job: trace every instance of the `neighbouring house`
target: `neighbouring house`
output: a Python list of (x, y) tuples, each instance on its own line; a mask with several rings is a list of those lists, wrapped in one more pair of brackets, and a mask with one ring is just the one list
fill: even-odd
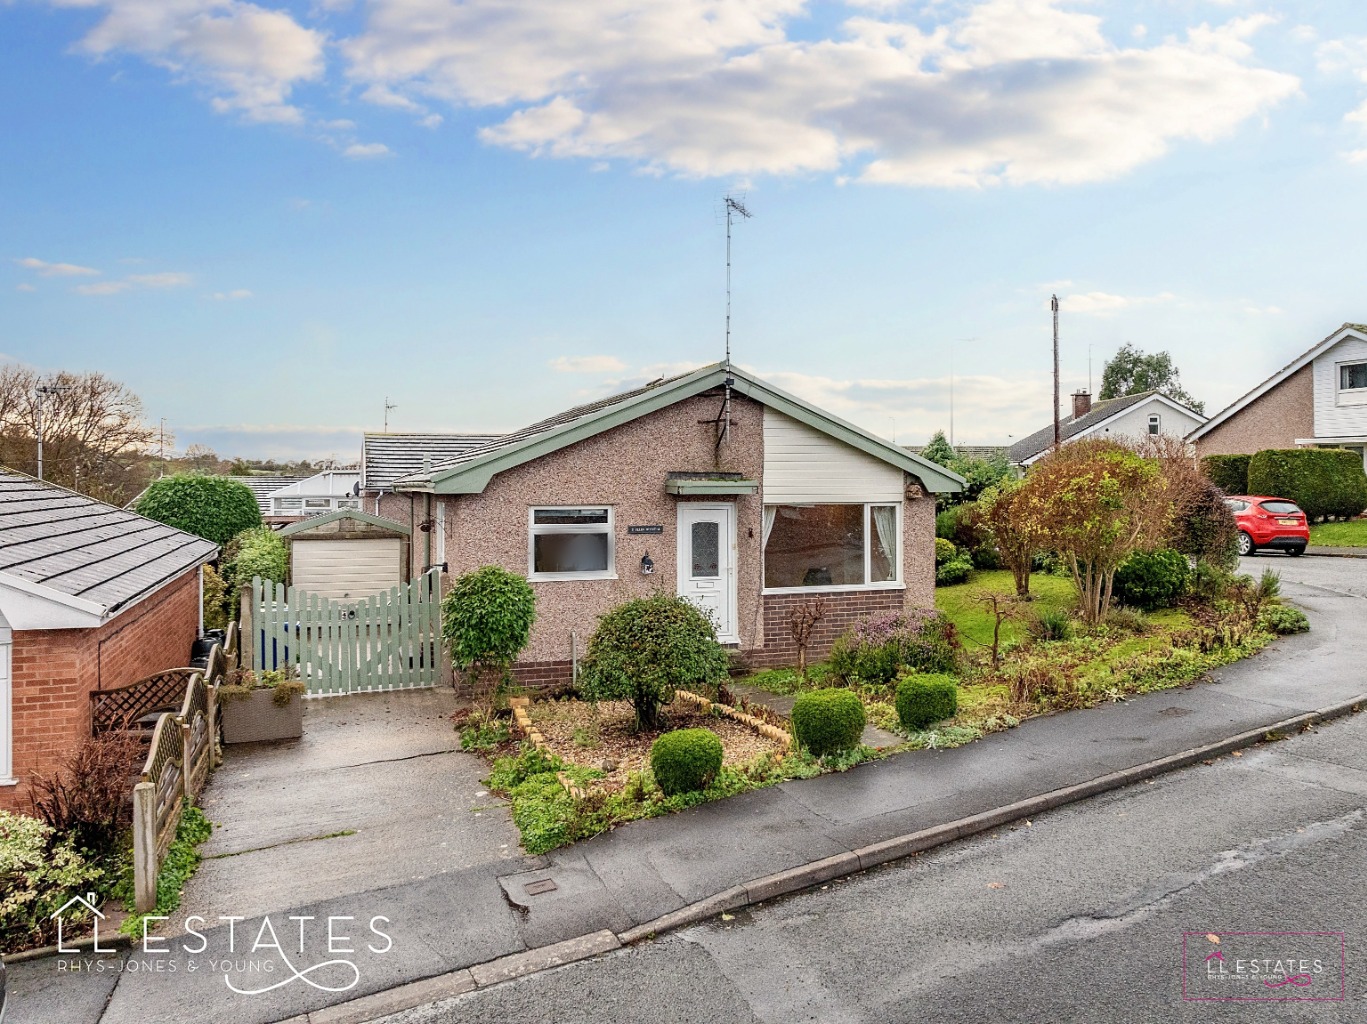
[[(268, 519), (271, 515), (271, 507), (270, 495), (280, 489), (298, 482), (304, 478), (295, 476), (259, 474), (255, 475), (232, 476), (232, 479), (245, 485), (252, 491), (257, 500), (263, 519)], [(136, 503), (136, 499), (128, 507), (132, 508)]]
[(660, 591), (686, 596), (712, 615), (720, 638), (758, 666), (796, 662), (787, 616), (796, 605), (819, 596), (827, 603), (810, 651), (823, 656), (837, 636), (864, 617), (930, 608), (934, 600), (934, 494), (960, 489), (961, 477), (732, 367), (717, 364), (578, 407), (504, 436), (491, 437), (453, 458), (395, 479), (377, 499), (383, 517), (414, 525), (410, 572), (445, 563), (449, 579), (490, 563), (526, 575), (537, 594), (537, 619), (529, 645), (513, 672), (527, 685), (568, 681), (574, 653), (582, 654), (599, 615), (627, 600)]
[(1326, 447), (1351, 449), (1362, 455), (1367, 469), (1367, 324), (1347, 323), (1189, 433), (1199, 457), (1216, 454), (1253, 454), (1261, 450), (1301, 447)]
[(341, 508), (293, 523), (280, 530), (290, 549), (290, 583), (302, 590), (338, 601), (360, 600), (401, 585), (409, 580), (411, 529), (406, 524), (351, 508)]
[(450, 432), (368, 432), (363, 435), (360, 491), (363, 498), (362, 508), (379, 515), (381, 495), (393, 492), (396, 480), (463, 456), (494, 441), (502, 435), (485, 433)]
[(284, 485), (270, 492), (266, 497), (267, 507), (263, 508), (263, 517), (270, 524), (288, 523), (344, 508), (360, 508), (360, 473), (355, 470), (328, 470)]
[(26, 782), (34, 772), (50, 772), (91, 733), (90, 693), (135, 682), (162, 669), (186, 665), (201, 624), (201, 567), (216, 556), (218, 548), (209, 541), (68, 490), (0, 468), (0, 809), (27, 810)]
[[(1061, 440), (1065, 443), (1085, 437), (1124, 439), (1140, 439), (1151, 434), (1181, 438), (1206, 421), (1204, 416), (1158, 391), (1147, 391), (1117, 398), (1092, 401), (1089, 391), (1079, 391), (1072, 395), (1072, 413), (1060, 421)], [(1012, 444), (1008, 450), (1008, 461), (1019, 467), (1028, 467), (1048, 453), (1054, 444), (1053, 422)]]

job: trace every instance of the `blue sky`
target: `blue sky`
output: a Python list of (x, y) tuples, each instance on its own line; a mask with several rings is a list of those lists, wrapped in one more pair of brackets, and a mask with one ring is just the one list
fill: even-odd
[(1367, 4), (1339, 2), (981, 0), (828, 4), (783, 0), (312, 0), (9, 0), (0, 18), (0, 355), (43, 369), (100, 370), (127, 382), (178, 437), (230, 454), (356, 458), (360, 429), (378, 429), (388, 394), (393, 429), (509, 429), (592, 395), (721, 357), (724, 292), (721, 196), (741, 191), (755, 216), (735, 230), (735, 358), (759, 374), (878, 433), (917, 443), (948, 422), (949, 379), (955, 377), (957, 441), (1000, 444), (1049, 418), (1049, 292), (1062, 297), (1064, 387), (1086, 386), (1089, 349), (1096, 369), (1123, 342), (1172, 351), (1188, 388), (1214, 412), (1345, 320), (1367, 320), (1358, 242), (1367, 230)]

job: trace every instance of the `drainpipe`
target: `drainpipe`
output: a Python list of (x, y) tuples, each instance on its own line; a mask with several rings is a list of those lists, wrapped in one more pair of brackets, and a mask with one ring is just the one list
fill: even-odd
[(432, 512), (432, 497), (431, 493), (425, 493), (425, 501), (424, 536), (425, 556), (424, 563), (425, 567), (430, 568), (432, 564), (432, 534), (434, 527), (434, 522)]

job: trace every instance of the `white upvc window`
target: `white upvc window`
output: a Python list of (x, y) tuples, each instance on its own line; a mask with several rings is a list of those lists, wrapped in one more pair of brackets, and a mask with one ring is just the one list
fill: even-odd
[(1358, 405), (1367, 404), (1367, 362), (1360, 361), (1337, 364), (1337, 402), (1342, 405)]
[(528, 548), (528, 578), (532, 580), (574, 580), (615, 579), (614, 515), (612, 506), (542, 506), (529, 509)]
[(1148, 416), (1148, 433), (1151, 435), (1158, 435), (1161, 431), (1161, 418), (1159, 414), (1155, 413)]
[(764, 592), (798, 592), (814, 590), (843, 590), (901, 588), (902, 584), (902, 507), (901, 503), (825, 503), (770, 505), (764, 507)]

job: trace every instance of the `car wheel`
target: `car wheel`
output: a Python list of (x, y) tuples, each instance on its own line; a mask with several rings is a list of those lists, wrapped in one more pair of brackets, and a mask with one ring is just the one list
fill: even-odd
[(1287, 549), (1289, 555), (1293, 557), (1298, 557), (1304, 555), (1306, 549), (1305, 546), (1298, 546)]
[(1238, 538), (1238, 554), (1241, 556), (1248, 556), (1254, 553), (1256, 547), (1250, 535), (1244, 531), (1239, 531)]

